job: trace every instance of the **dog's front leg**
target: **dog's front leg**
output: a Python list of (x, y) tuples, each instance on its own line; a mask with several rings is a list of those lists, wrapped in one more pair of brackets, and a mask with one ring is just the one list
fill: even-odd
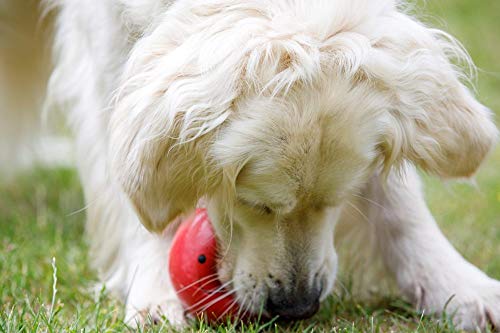
[(180, 328), (186, 325), (184, 311), (170, 280), (168, 269), (168, 255), (171, 243), (171, 237), (167, 235), (153, 235), (146, 231), (138, 224), (136, 230), (131, 232), (127, 249), (123, 251), (123, 259), (128, 270), (128, 288), (126, 298), (126, 312), (125, 321), (130, 325), (142, 325), (151, 321), (155, 323), (160, 322), (164, 317), (172, 326)]
[(368, 191), (369, 198), (376, 204), (371, 204), (369, 211), (370, 220), (374, 221), (378, 243), (386, 265), (395, 276), (402, 293), (422, 311), (428, 313), (452, 315), (458, 327), (469, 330), (482, 329), (491, 324), (500, 329), (500, 282), (490, 278), (477, 268), (465, 260), (452, 246), (439, 229), (425, 202), (418, 174), (413, 167), (407, 166), (401, 177), (392, 172), (386, 183), (380, 176), (372, 178)]

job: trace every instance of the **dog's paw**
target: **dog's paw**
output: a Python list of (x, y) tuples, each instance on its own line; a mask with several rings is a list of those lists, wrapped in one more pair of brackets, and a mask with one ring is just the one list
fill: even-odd
[(164, 266), (156, 265), (141, 265), (135, 275), (126, 300), (126, 309), (125, 320), (128, 325), (135, 326), (142, 326), (152, 324), (165, 324), (177, 328), (184, 328), (187, 324), (183, 307), (170, 281), (168, 273)]
[(182, 305), (177, 299), (166, 300), (158, 303), (152, 303), (147, 306), (142, 306), (138, 307), (131, 304), (127, 304), (125, 319), (126, 323), (131, 326), (143, 327), (149, 325), (158, 325), (165, 324), (177, 329), (181, 329), (188, 326)]
[(468, 281), (457, 278), (463, 283), (449, 283), (448, 286), (444, 285), (431, 287), (419, 285), (416, 289), (414, 296), (419, 310), (427, 314), (437, 314), (452, 320), (456, 328), (468, 331), (484, 330), (488, 328), (492, 328), (497, 331), (500, 330), (500, 282), (491, 279), (485, 276), (481, 276), (472, 281)]

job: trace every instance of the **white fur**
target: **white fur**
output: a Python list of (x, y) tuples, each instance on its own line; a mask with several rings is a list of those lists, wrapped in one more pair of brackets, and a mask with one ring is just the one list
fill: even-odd
[[(465, 329), (484, 328), (488, 320), (500, 327), (500, 285), (466, 262), (442, 236), (425, 204), (413, 164), (442, 177), (468, 177), (474, 174), (496, 140), (497, 132), (489, 113), (461, 82), (471, 77), (451, 63), (461, 61), (473, 68), (471, 60), (455, 40), (443, 32), (426, 27), (403, 12), (404, 4), (389, 0), (272, 1), (268, 0), (139, 1), (117, 0), (98, 1), (62, 0), (50, 2), (57, 11), (54, 58), (56, 65), (49, 84), (49, 98), (68, 110), (68, 118), (75, 135), (78, 165), (87, 201), (88, 231), (92, 241), (91, 258), (105, 283), (126, 301), (128, 321), (158, 310), (177, 325), (184, 322), (180, 305), (170, 285), (166, 264), (170, 235), (157, 236), (145, 230), (160, 232), (177, 216), (189, 213), (203, 197), (206, 202), (224, 255), (217, 268), (222, 282), (227, 282), (246, 311), (256, 312), (262, 303), (280, 294), (287, 305), (319, 291), (322, 300), (333, 288), (338, 264), (332, 235), (337, 221), (345, 228), (353, 227), (352, 208), (372, 223), (364, 228), (376, 234), (376, 246), (405, 296), (427, 313), (441, 313), (450, 297), (455, 295), (446, 311), (457, 312), (456, 323)], [(354, 206), (360, 196), (373, 203)]]

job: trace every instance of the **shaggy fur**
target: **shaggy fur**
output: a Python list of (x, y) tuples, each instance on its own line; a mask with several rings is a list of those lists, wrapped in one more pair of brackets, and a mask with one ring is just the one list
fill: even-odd
[[(473, 70), (472, 62), (457, 42), (446, 33), (426, 27), (404, 12), (404, 4), (391, 0), (317, 0), (313, 1), (227, 0), (112, 0), (98, 1), (60, 0), (49, 3), (57, 12), (54, 54), (55, 66), (49, 85), (49, 97), (65, 109), (75, 135), (79, 169), (87, 203), (87, 230), (92, 241), (91, 257), (105, 284), (127, 302), (127, 320), (140, 320), (143, 313), (163, 314), (175, 324), (183, 325), (185, 317), (165, 271), (171, 233), (163, 232), (172, 220), (189, 213), (203, 199), (209, 210), (222, 250), (217, 274), (246, 312), (257, 312), (263, 303), (265, 313), (294, 319), (310, 316), (334, 286), (338, 260), (334, 246), (334, 230), (338, 221), (344, 230), (360, 227), (376, 238), (374, 245), (405, 296), (427, 314), (455, 313), (454, 321), (464, 329), (484, 328), (490, 323), (500, 328), (500, 284), (464, 260), (441, 234), (424, 201), (415, 166), (444, 178), (472, 177), (498, 137), (489, 112), (463, 84), (472, 75), (453, 64), (462, 63)], [(357, 221), (356, 213), (370, 222)]]

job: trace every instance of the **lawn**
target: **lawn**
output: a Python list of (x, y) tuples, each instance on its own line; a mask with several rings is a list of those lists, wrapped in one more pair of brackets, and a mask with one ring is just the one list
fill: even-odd
[[(0, 186), (0, 332), (59, 331), (79, 332), (100, 331), (120, 332), (129, 330), (121, 320), (123, 313), (122, 306), (104, 291), (95, 289), (96, 275), (88, 265), (84, 228), (83, 198), (76, 173), (73, 169), (36, 169), (27, 174), (21, 175), (14, 181)], [(493, 154), (477, 176), (477, 186), (461, 183), (443, 183), (432, 177), (424, 176), (427, 196), (432, 210), (444, 232), (465, 257), (492, 276), (500, 279), (500, 146)], [(288, 325), (273, 322), (262, 326), (257, 324), (236, 328), (230, 325), (213, 328), (200, 324), (191, 330), (195, 332), (267, 331), (314, 332), (322, 331), (341, 332), (411, 332), (455, 332), (449, 321), (438, 322), (430, 318), (423, 318), (399, 298), (382, 298), (374, 303), (360, 303), (348, 296), (332, 297), (323, 305), (320, 313), (311, 320)], [(497, 59), (500, 52), (500, 0), (441, 0), (424, 2), (418, 1), (420, 17), (436, 26), (444, 28), (458, 37), (469, 51), (479, 67), (478, 91), (481, 100), (500, 115), (500, 63)], [(147, 329), (153, 331), (170, 331), (166, 325)]]

